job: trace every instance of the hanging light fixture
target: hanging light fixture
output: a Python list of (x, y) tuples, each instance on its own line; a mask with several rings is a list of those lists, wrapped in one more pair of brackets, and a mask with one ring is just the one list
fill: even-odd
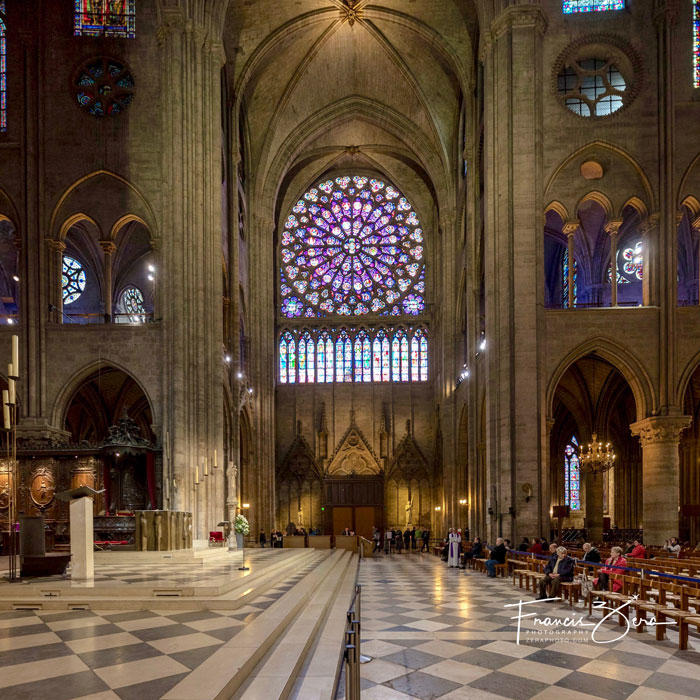
[(609, 442), (604, 445), (597, 440), (597, 433), (592, 433), (592, 442), (588, 444), (587, 448), (581, 452), (580, 459), (580, 466), (583, 471), (594, 474), (607, 472), (613, 468), (616, 456)]
[[(592, 440), (586, 450), (581, 450), (579, 458), (580, 467), (582, 471), (596, 475), (596, 474), (606, 472), (613, 469), (616, 456), (610, 442), (604, 444), (597, 439), (597, 434), (593, 431)], [(595, 395), (596, 387), (595, 375), (596, 365), (596, 359), (593, 358), (593, 392)], [(597, 415), (593, 415), (593, 424), (596, 425)]]

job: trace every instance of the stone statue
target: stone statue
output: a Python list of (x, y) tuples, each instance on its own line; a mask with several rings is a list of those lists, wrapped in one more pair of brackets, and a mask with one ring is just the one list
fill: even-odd
[(303, 527), (304, 526), (303, 513), (303, 509), (299, 509), (298, 511), (297, 520), (297, 524), (299, 528)]
[(406, 517), (406, 525), (412, 524), (413, 514), (413, 496), (411, 496), (405, 507)]

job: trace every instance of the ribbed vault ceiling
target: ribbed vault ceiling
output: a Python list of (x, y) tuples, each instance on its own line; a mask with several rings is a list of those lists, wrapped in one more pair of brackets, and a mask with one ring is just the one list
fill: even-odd
[(254, 195), (274, 202), (285, 182), (297, 177), (306, 183), (338, 164), (338, 159), (349, 155), (359, 167), (374, 167), (387, 173), (410, 193), (412, 179), (450, 201), (454, 167), (461, 149), (459, 123), (464, 96), (471, 94), (474, 34), (476, 30), (476, 13), (472, 0), (323, 0), (232, 0), (224, 34), (230, 88), (243, 115)]

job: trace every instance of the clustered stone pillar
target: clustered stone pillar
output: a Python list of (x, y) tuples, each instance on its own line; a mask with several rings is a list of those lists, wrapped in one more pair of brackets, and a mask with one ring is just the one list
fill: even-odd
[(623, 222), (622, 220), (611, 220), (605, 225), (605, 230), (610, 239), (611, 293), (611, 306), (614, 307), (618, 304), (617, 264), (617, 254), (618, 234)]
[(49, 304), (54, 308), (52, 320), (58, 323), (62, 323), (62, 287), (61, 282), (62, 276), (63, 254), (66, 248), (66, 244), (61, 240), (48, 239), (47, 244), (49, 248), (50, 267), (49, 282)]
[(633, 435), (639, 436), (642, 448), (643, 460), (643, 520), (644, 540), (647, 545), (662, 545), (669, 537), (678, 537), (680, 496), (679, 490), (680, 474), (680, 462), (679, 447), (681, 434), (691, 423), (691, 416), (651, 416), (629, 426)]
[(112, 290), (112, 257), (116, 250), (116, 246), (112, 240), (101, 240), (100, 245), (103, 251), (103, 275), (104, 279), (103, 296), (105, 319), (108, 323), (112, 321), (112, 301), (113, 297)]
[(593, 542), (602, 542), (603, 538), (603, 484), (605, 477), (605, 473), (601, 474), (585, 473), (585, 525), (588, 532), (588, 539)]

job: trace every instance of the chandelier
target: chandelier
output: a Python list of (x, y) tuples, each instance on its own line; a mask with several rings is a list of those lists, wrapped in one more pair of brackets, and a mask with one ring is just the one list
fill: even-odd
[(582, 451), (580, 457), (580, 466), (583, 471), (594, 474), (603, 473), (608, 471), (613, 468), (616, 456), (610, 443), (605, 444), (598, 442), (596, 433), (592, 433), (592, 442), (588, 444), (587, 449)]

